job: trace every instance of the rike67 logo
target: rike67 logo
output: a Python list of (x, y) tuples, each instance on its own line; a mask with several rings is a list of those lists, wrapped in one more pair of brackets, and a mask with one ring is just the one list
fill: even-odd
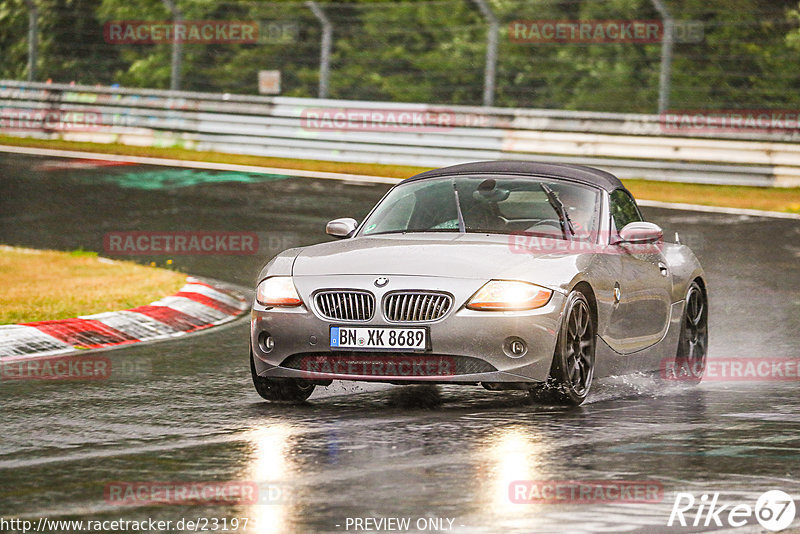
[(777, 532), (790, 526), (795, 517), (796, 510), (794, 501), (790, 495), (780, 490), (771, 490), (760, 495), (753, 506), (747, 503), (731, 503), (723, 504), (719, 502), (720, 493), (704, 494), (697, 500), (692, 493), (684, 492), (677, 492), (667, 526), (696, 527), (725, 526), (740, 527), (752, 522), (753, 516), (764, 529)]

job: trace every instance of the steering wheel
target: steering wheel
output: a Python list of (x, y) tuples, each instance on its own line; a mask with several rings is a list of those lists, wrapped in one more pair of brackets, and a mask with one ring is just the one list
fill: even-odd
[(526, 231), (535, 232), (537, 228), (541, 226), (544, 227), (554, 227), (560, 231), (561, 229), (561, 223), (556, 219), (544, 219), (537, 222), (533, 225), (529, 227)]

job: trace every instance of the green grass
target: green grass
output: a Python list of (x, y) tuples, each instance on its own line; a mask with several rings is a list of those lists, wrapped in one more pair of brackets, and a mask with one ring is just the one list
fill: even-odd
[(624, 180), (625, 184), (637, 199), (643, 199), (714, 206), (721, 206), (793, 213), (800, 213), (800, 188), (784, 188), (737, 186), (727, 186), (665, 182), (642, 180)]
[[(306, 170), (406, 178), (430, 168), (393, 165), (335, 162), (266, 157), (195, 151), (179, 148), (140, 147), (117, 144), (103, 144), (0, 136), (0, 144), (59, 149), (184, 160), (284, 168), (290, 170)], [(800, 188), (779, 188), (740, 186), (723, 186), (655, 181), (640, 179), (632, 179), (623, 181), (636, 198), (668, 202), (675, 202), (793, 213), (800, 213)]]
[(69, 252), (38, 250), (0, 245), (0, 315), (0, 325), (35, 321), (63, 319), (102, 312), (128, 309), (147, 304), (178, 291), (185, 283), (186, 275), (170, 270), (143, 266), (131, 262), (111, 260), (99, 257), (96, 252), (80, 250)]
[(142, 147), (119, 144), (107, 144), (26, 138), (0, 135), (0, 145), (7, 145), (106, 153), (145, 157), (167, 158), (180, 160), (247, 165), (293, 169), (405, 178), (430, 169), (417, 167), (360, 163), (332, 162), (266, 157), (191, 150), (174, 147), (169, 148), (159, 147)]

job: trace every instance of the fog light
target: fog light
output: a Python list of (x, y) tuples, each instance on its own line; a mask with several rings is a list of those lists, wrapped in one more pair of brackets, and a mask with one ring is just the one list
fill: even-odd
[(513, 336), (508, 338), (504, 341), (503, 348), (506, 355), (512, 358), (519, 358), (523, 356), (527, 353), (527, 345), (524, 340), (518, 337)]
[(274, 338), (267, 332), (261, 332), (259, 335), (259, 345), (261, 349), (264, 353), (268, 353), (272, 351), (274, 347)]

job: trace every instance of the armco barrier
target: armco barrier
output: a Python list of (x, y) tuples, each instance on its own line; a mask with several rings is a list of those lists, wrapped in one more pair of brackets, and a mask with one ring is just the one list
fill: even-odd
[[(800, 186), (800, 135), (793, 131), (707, 131), (680, 133), (665, 129), (658, 115), (517, 109), (251, 96), (0, 81), (0, 134), (32, 137), (161, 147), (177, 146), (191, 149), (288, 158), (394, 164), (430, 167), (487, 159), (555, 161), (591, 165), (611, 171), (621, 177), (687, 182), (771, 186)], [(409, 124), (376, 119), (402, 115), (415, 117)], [(350, 120), (322, 120), (349, 115)]]

